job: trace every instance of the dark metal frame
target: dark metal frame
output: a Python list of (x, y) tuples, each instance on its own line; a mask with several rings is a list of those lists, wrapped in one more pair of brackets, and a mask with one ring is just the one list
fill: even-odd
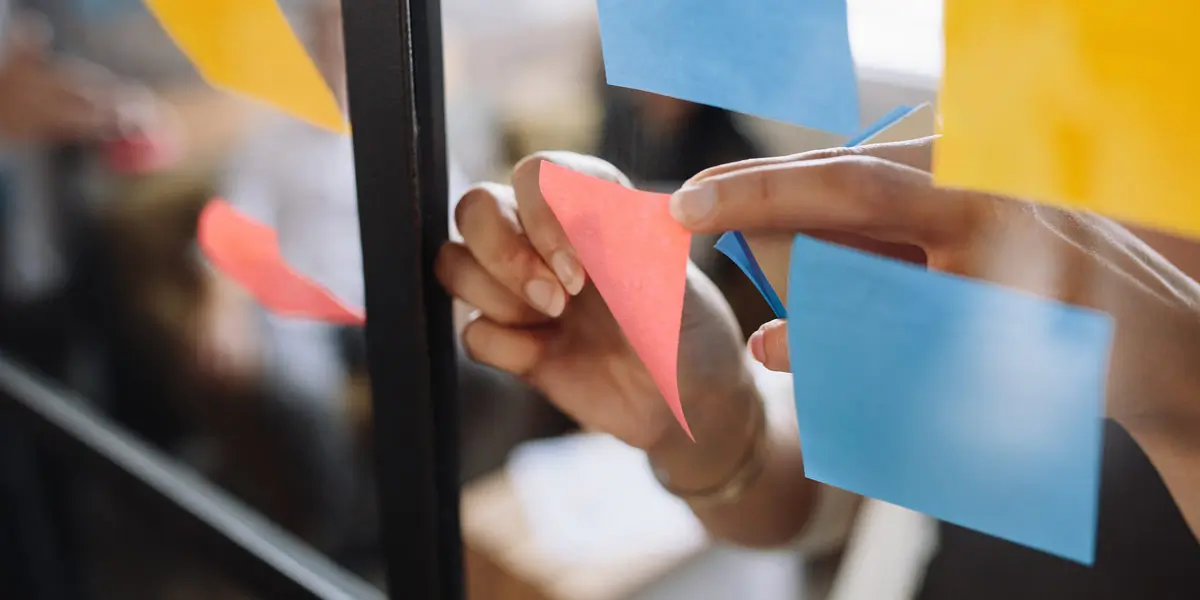
[(34, 375), (0, 353), (0, 418), (17, 417), (34, 427), (47, 448), (51, 448), (87, 468), (89, 472), (117, 486), (121, 497), (135, 503), (138, 509), (176, 543), (198, 550), (204, 558), (224, 568), (231, 578), (264, 599), (383, 600), (383, 593), (352, 575), (196, 473), (174, 461), (102, 415), (81, 398)]
[[(369, 325), (367, 332), (384, 544), (390, 598), (410, 600), (459, 600), (464, 596), (459, 510), (455, 349), (450, 302), (433, 277), (433, 262), (448, 233), (447, 184), (440, 0), (344, 0), (343, 5), (349, 95), (358, 190)], [(198, 475), (138, 439), (70, 393), (49, 384), (0, 354), (0, 419), (13, 415), (34, 426), (46, 444), (117, 483), (124, 497), (135, 498), (176, 543), (195, 548), (250, 591), (268, 599), (312, 598), (346, 600), (383, 600), (383, 593), (347, 572)]]
[(450, 300), (437, 283), (432, 270), (437, 252), (448, 236), (447, 180), (440, 1), (436, 0), (351, 0), (343, 2), (349, 106), (352, 124), (366, 288), (368, 360), (371, 379), (385, 558), (393, 598), (456, 600), (463, 597), (458, 478), (455, 350)]

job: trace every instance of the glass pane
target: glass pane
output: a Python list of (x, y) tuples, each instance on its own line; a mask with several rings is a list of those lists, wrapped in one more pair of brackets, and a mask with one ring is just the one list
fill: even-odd
[[(77, 391), (92, 404), (187, 467), (196, 470), (347, 568), (378, 582), (378, 537), (366, 439), (370, 413), (360, 327), (272, 314), (256, 296), (262, 287), (242, 277), (263, 255), (246, 252), (256, 242), (277, 246), (285, 263), (353, 307), (362, 303), (352, 146), (341, 116), (345, 87), (340, 11), (338, 0), (262, 0), (209, 3), (32, 0), (0, 3), (0, 193), (0, 346), (5, 354)], [(95, 598), (244, 597), (219, 590), (243, 588), (234, 575), (182, 539), (162, 539), (160, 525), (107, 480), (35, 442), (23, 422), (0, 418), (0, 547), (0, 584), (14, 597), (40, 597), (63, 585), (82, 585)], [(253, 222), (274, 229), (278, 241), (262, 236)], [(197, 240), (201, 222), (210, 227), (211, 239)]]
[[(463, 485), (462, 512), (470, 599), (485, 600), (512, 597), (676, 598), (744, 596), (778, 600), (804, 597), (828, 584), (829, 565), (808, 565), (793, 552), (759, 553), (720, 549), (708, 542), (691, 514), (653, 482), (644, 455), (605, 435), (581, 433), (572, 419), (567, 432), (527, 427), (536, 440), (521, 442), (514, 423), (509, 454)], [(595, 0), (524, 0), (502, 3), (483, 0), (443, 0), (450, 155), (470, 180), (509, 181), (510, 172), (522, 157), (544, 150), (566, 150), (603, 157), (642, 189), (669, 192), (702, 169), (728, 162), (837, 144), (833, 136), (605, 84)], [(754, 287), (733, 264), (713, 252), (714, 237), (696, 236), (691, 258), (709, 275), (732, 305), (746, 337), (773, 315)], [(518, 388), (512, 377), (486, 370), (477, 391), (464, 389), (460, 399), (468, 415), (463, 428), (464, 463), (470, 464), (472, 452), (493, 452), (483, 444), (505, 413), (515, 420), (509, 400), (502, 412), (491, 408), (494, 395), (481, 390)], [(571, 394), (605, 404), (603, 379), (582, 368), (572, 372), (562, 368), (547, 376), (561, 379), (556, 398), (537, 400), (541, 393), (531, 389), (530, 415), (570, 401)], [(614, 361), (597, 348), (580, 348), (580, 360)], [(636, 386), (628, 373), (616, 376), (619, 386)], [(460, 327), (472, 306), (460, 303)]]
[[(456, 214), (470, 268), (447, 262), (468, 354), (492, 366), (479, 389), (512, 385), (517, 375), (573, 419), (568, 432), (514, 445), (504, 461), (463, 485), (462, 515), (471, 597), (622, 598), (822, 598), (835, 582), (845, 595), (941, 597), (959, 589), (967, 596), (1062, 595), (1063, 590), (1113, 591), (1103, 563), (1141, 571), (1146, 586), (1185, 576), (1159, 560), (1142, 561), (1148, 540), (1156, 557), (1182, 556), (1196, 541), (1172, 455), (1188, 446), (1196, 431), (1151, 432), (1143, 408), (1174, 424), (1196, 413), (1181, 399), (1195, 397), (1192, 372), (1197, 295), (1198, 247), (1194, 241), (1085, 213), (934, 186), (930, 176), (936, 113), (931, 106), (899, 114), (925, 115), (928, 123), (886, 131), (909, 146), (870, 149), (878, 160), (777, 161), (774, 168), (742, 171), (744, 189), (699, 196), (726, 211), (777, 215), (746, 235), (772, 233), (779, 274), (804, 273), (787, 252), (798, 232), (829, 240), (827, 262), (806, 255), (829, 279), (795, 277), (812, 310), (794, 310), (791, 343), (779, 323), (751, 338), (776, 316), (740, 269), (713, 250), (714, 236), (693, 236), (676, 376), (689, 418), (710, 423), (694, 442), (661, 431), (677, 428), (634, 353), (637, 329), (618, 330), (598, 276), (583, 284), (567, 242), (587, 235), (605, 250), (643, 240), (625, 230), (605, 238), (601, 218), (579, 219), (581, 235), (566, 241), (538, 189), (540, 173), (521, 157), (550, 149), (602, 157), (615, 169), (558, 155), (569, 166), (617, 181), (619, 169), (637, 189), (670, 192), (706, 168), (742, 160), (841, 147), (846, 138), (648, 93), (605, 85), (596, 8), (685, 7), (695, 15), (629, 27), (648, 37), (694, 27), (693, 35), (756, 68), (753, 55), (702, 13), (718, 2), (583, 0), (443, 0), (451, 157), (471, 180), (515, 184), (514, 190), (472, 192)], [(992, 485), (1011, 473), (1001, 497), (1009, 500), (1042, 470), (1075, 426), (1085, 433), (1061, 456), (1088, 477), (1055, 479), (1100, 488), (1097, 561), (1090, 572), (1017, 544), (805, 480), (797, 437), (814, 476), (817, 445), (826, 442), (827, 471), (841, 465), (847, 483), (901, 481), (909, 493), (949, 502), (971, 477), (951, 476), (934, 458), (965, 466), (963, 452), (928, 450), (932, 430), (973, 451), (992, 445), (970, 469)], [(941, 1), (847, 0), (863, 125), (934, 101), (942, 69)], [(976, 139), (963, 140), (993, 149), (1000, 119), (1076, 124), (1075, 135), (1031, 136), (1023, 157), (1027, 176), (1078, 170), (1052, 179), (1077, 196), (1093, 195), (1126, 159), (1113, 159), (1100, 168), (1093, 138), (1118, 120), (1055, 119), (1029, 111), (985, 111), (983, 99), (1047, 60), (1020, 39), (993, 35), (990, 55), (972, 35), (959, 35), (963, 81), (971, 60), (994, 57), (1005, 73), (974, 69)], [(695, 514), (664, 488), (691, 475), (700, 491), (770, 471), (747, 469), (763, 446), (778, 469), (753, 501)], [(807, 403), (859, 427), (796, 436)], [(618, 270), (597, 250), (598, 274), (638, 292), (638, 263)], [(628, 192), (607, 188), (592, 195), (562, 193), (561, 203), (584, 200), (608, 210)], [(706, 535), (784, 546), (785, 550), (753, 553), (714, 544)], [(1047, 100), (1049, 94), (1084, 101), (1074, 85), (1004, 92)], [(489, 420), (490, 394), (463, 391), (463, 410)], [(1117, 322), (1115, 344), (1108, 348), (1101, 316), (1062, 306), (1062, 302), (1106, 312)], [(495, 429), (467, 424), (462, 432), (465, 457)], [(1071, 501), (1044, 504), (1090, 516), (1095, 507), (1082, 492)], [(958, 162), (961, 179), (988, 173), (982, 154)], [(1136, 542), (1122, 524), (1141, 510), (1169, 520), (1139, 523)], [(1066, 313), (1081, 317), (1101, 334), (1065, 333)], [(903, 443), (875, 446), (904, 427), (891, 414), (914, 421)], [(787, 2), (743, 2), (764, 20)], [(790, 371), (788, 352), (806, 378), (767, 370), (762, 355), (775, 354), (774, 368)], [(874, 280), (833, 253), (897, 277)], [(932, 307), (940, 314), (913, 328), (896, 324)], [(1083, 80), (1117, 82), (1092, 61)], [(915, 475), (898, 475), (889, 459), (922, 468)], [(1064, 8), (1053, 22), (1088, 27)], [(706, 76), (722, 67), (686, 54)], [(961, 33), (975, 2), (959, 1)], [(1083, 44), (1069, 39), (1058, 51), (1081, 56)], [(1071, 405), (1087, 405), (1057, 425), (1049, 425)], [(1003, 507), (988, 505), (985, 517), (1007, 520)], [(1154, 127), (1127, 126), (1142, 140)], [(751, 429), (762, 412), (773, 428)], [(1061, 412), (1038, 419), (1032, 407)], [(841, 2), (792, 4), (838, 8)], [(815, 506), (808, 521), (794, 512)], [(713, 518), (707, 533), (696, 515)], [(473, 308), (483, 317), (467, 326)]]

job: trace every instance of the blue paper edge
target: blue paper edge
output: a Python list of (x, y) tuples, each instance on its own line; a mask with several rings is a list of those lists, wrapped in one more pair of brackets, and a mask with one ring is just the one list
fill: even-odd
[(787, 312), (780, 298), (763, 273), (760, 266), (755, 259), (745, 239), (740, 232), (726, 232), (718, 240), (714, 247), (736, 264), (753, 283), (778, 318), (786, 318)]
[[(754, 284), (779, 319), (787, 319), (787, 311), (774, 288), (765, 276), (742, 233), (735, 231), (724, 233), (718, 240), (714, 247), (737, 265)], [(859, 145), (884, 129), (907, 116), (915, 109), (901, 104), (848, 141), (844, 146), (851, 147)]]

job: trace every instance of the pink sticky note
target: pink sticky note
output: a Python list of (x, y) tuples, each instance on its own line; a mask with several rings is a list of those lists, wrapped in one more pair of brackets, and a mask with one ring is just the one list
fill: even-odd
[(240, 213), (223, 200), (214, 198), (204, 209), (199, 219), (197, 236), (200, 248), (217, 269), (243, 287), (260, 303), (271, 312), (287, 316), (348, 325), (362, 325), (366, 320), (362, 309), (348, 306), (320, 284), (297, 272), (288, 265), (280, 252), (276, 233), (271, 228)]
[(685, 431), (691, 435), (681, 404), (677, 378), (679, 340), (691, 234), (669, 215), (668, 195), (643, 192), (582, 174), (548, 162), (542, 162), (540, 173), (541, 191), (575, 249), (582, 264), (633, 348), (647, 368), (663, 397)]

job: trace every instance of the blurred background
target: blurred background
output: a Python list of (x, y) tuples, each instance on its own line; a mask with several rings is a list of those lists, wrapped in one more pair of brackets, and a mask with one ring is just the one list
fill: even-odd
[[(0, 0), (0, 336), (3, 355), (73, 390), (125, 427), (364, 578), (383, 586), (369, 444), (371, 409), (361, 330), (270, 316), (208, 264), (195, 246), (200, 209), (215, 195), (277, 228), (291, 263), (350, 301), (362, 302), (352, 142), (205, 83), (139, 0)], [(574, 424), (520, 383), (460, 360), (462, 516), (470, 597), (479, 600), (597, 600), (753, 597), (757, 600), (824, 598), (843, 557), (839, 552), (751, 552), (713, 545), (687, 510), (657, 487), (640, 455), (607, 438), (575, 433)], [(502, 180), (518, 158), (541, 149), (565, 149), (601, 155), (645, 188), (667, 190), (712, 164), (842, 144), (834, 136), (605, 85), (594, 0), (443, 0), (451, 201), (473, 180)], [(0, 586), (4, 598), (222, 599), (251, 598), (232, 581), (162, 536), (102, 478), (57, 459), (17, 422), (0, 414), (0, 559), (17, 567)], [(932, 101), (941, 65), (939, 1), (850, 0), (852, 40), (862, 82), (864, 124), (900, 105)], [(339, 0), (277, 0), (323, 75), (343, 103), (345, 84)], [(738, 269), (711, 250), (712, 240), (697, 238), (692, 258), (724, 289), (748, 334), (771, 317), (769, 309)], [(778, 386), (787, 411), (789, 382), (762, 372), (762, 386)], [(919, 535), (897, 526), (897, 536)]]

